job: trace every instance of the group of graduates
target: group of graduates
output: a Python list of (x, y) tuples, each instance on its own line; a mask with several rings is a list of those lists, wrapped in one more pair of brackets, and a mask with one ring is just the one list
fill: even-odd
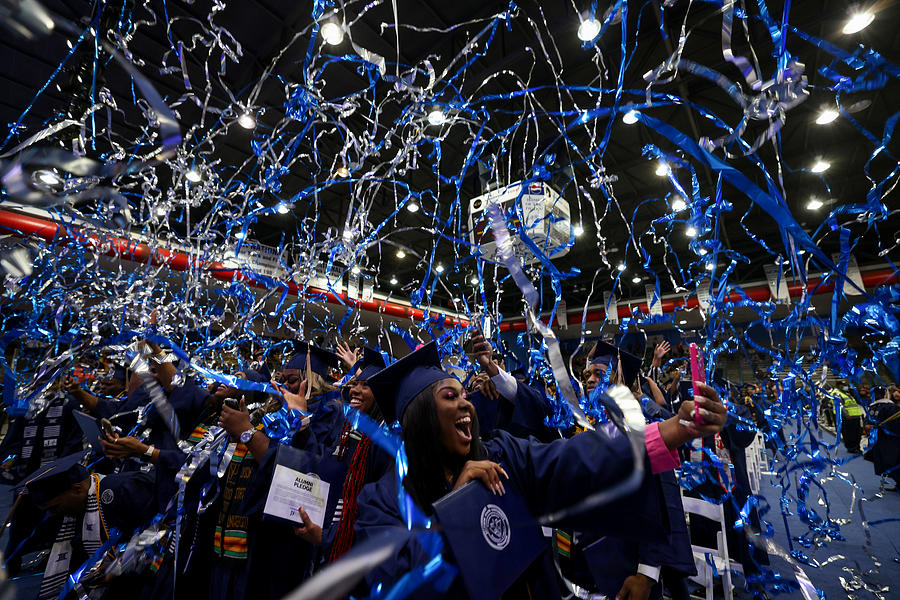
[[(687, 577), (696, 572), (691, 545), (716, 534), (718, 523), (686, 522), (680, 494), (723, 499), (727, 517), (734, 523), (750, 491), (743, 452), (755, 436), (752, 411), (737, 394), (723, 404), (730, 385), (660, 379), (666, 343), (657, 347), (647, 370), (639, 358), (601, 341), (588, 356), (580, 383), (595, 407), (587, 421), (565, 427), (551, 426), (559, 412), (558, 389), (522, 372), (507, 373), (489, 342), (475, 333), (469, 358), (476, 368), (461, 380), (444, 364), (434, 341), (397, 360), (370, 348), (326, 350), (311, 343), (297, 343), (290, 358), (277, 367), (260, 360), (205, 388), (177, 367), (175, 357), (152, 342), (140, 341), (129, 365), (113, 363), (86, 379), (63, 374), (50, 382), (27, 415), (13, 419), (2, 443), (3, 475), (15, 495), (5, 559), (11, 577), (22, 571), (24, 555), (49, 548), (38, 597), (136, 598), (283, 598), (326, 567), (340, 571), (343, 558), (390, 542), (393, 551), (369, 560), (357, 579), (348, 571), (338, 596), (366, 597), (374, 586), (412, 585), (412, 597), (588, 598), (593, 592), (623, 599), (661, 598), (664, 587), (673, 599), (688, 598)], [(274, 480), (282, 470), (311, 475), (327, 492), (288, 517), (273, 509)], [(767, 559), (752, 541), (760, 525), (754, 509), (746, 527), (730, 529), (730, 547), (749, 581)], [(703, 452), (707, 476), (680, 486), (675, 472), (692, 447)], [(618, 399), (625, 387), (641, 407), (642, 443), (636, 446), (634, 415)], [(588, 500), (638, 477), (626, 491), (598, 504)], [(722, 478), (714, 457), (734, 466), (734, 478)], [(390, 432), (399, 432), (405, 454), (390, 451)], [(475, 532), (454, 530), (455, 518), (471, 518)], [(413, 512), (432, 522), (427, 530), (410, 516)], [(505, 518), (520, 507), (523, 518)]]

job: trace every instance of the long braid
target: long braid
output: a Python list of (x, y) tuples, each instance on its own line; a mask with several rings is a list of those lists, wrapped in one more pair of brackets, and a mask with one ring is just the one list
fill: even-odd
[(343, 507), (338, 527), (328, 560), (329, 563), (334, 562), (351, 548), (354, 537), (354, 525), (358, 514), (357, 497), (364, 483), (368, 464), (368, 459), (371, 448), (371, 439), (367, 436), (362, 436), (355, 449), (349, 465), (342, 491)]

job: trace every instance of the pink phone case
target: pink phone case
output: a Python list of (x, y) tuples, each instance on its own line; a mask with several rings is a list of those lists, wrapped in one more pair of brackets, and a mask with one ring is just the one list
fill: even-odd
[[(691, 343), (689, 346), (693, 392), (695, 396), (702, 394), (697, 385), (697, 381), (706, 382), (705, 363), (702, 351), (697, 344)], [(702, 425), (706, 423), (699, 411), (699, 406), (695, 402), (694, 409), (694, 421), (698, 424)]]

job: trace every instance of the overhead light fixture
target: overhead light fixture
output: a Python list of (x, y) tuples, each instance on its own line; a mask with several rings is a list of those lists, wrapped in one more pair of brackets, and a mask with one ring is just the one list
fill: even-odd
[(415, 202), (409, 202), (406, 206), (407, 210), (412, 213), (417, 213), (420, 209), (419, 205)]
[(440, 264), (437, 264), (435, 267), (435, 271), (440, 274), (441, 273), (443, 273), (445, 269), (445, 267)]
[(668, 175), (668, 168), (664, 161), (659, 161), (655, 169), (655, 173), (657, 176), (664, 177)]
[(42, 183), (49, 186), (55, 186), (62, 182), (58, 174), (51, 170), (42, 169), (34, 172), (33, 176), (37, 178)]
[(632, 282), (636, 284), (641, 282), (642, 280), (643, 279), (639, 276), (635, 276), (634, 278), (633, 276)]
[(347, 166), (346, 165), (342, 165), (342, 166), (337, 169), (336, 168), (335, 175), (339, 178), (345, 178), (349, 177), (349, 170)]
[(685, 200), (679, 196), (672, 202), (671, 206), (672, 210), (678, 212), (684, 210), (687, 206)]
[(584, 232), (584, 228), (580, 225), (575, 225), (573, 228), (573, 232), (575, 237), (580, 237)]
[(242, 127), (249, 130), (255, 128), (256, 124), (256, 120), (254, 116), (249, 112), (243, 112), (238, 119), (238, 124)]
[(402, 259), (405, 258), (406, 254), (404, 250), (402, 249), (398, 249), (396, 252), (396, 256), (398, 259)]
[(715, 266), (716, 266), (715, 263), (711, 262), (710, 262), (705, 265), (706, 270), (710, 271), (714, 270)]
[(809, 210), (817, 210), (821, 208), (824, 204), (822, 201), (816, 198), (811, 198), (805, 207)]
[(329, 21), (321, 26), (320, 32), (325, 43), (332, 45), (339, 45), (343, 40), (344, 34), (341, 26), (336, 21)]
[(284, 203), (282, 203), (278, 205), (277, 212), (280, 214), (285, 214), (289, 213), (291, 208), (288, 204)]
[(427, 120), (430, 125), (437, 126), (444, 124), (446, 120), (446, 116), (444, 112), (439, 108), (435, 108), (429, 112), (427, 116)]
[(626, 268), (626, 266), (624, 262), (620, 262), (617, 266), (617, 270), (621, 272), (625, 270)]
[(245, 233), (243, 230), (239, 230), (235, 235), (236, 239), (241, 240), (243, 240), (244, 239), (246, 234)]
[(692, 238), (697, 236), (697, 231), (695, 227), (691, 226), (685, 230), (685, 235)]
[(826, 108), (821, 111), (816, 118), (815, 123), (819, 125), (825, 125), (833, 122), (838, 118), (840, 113), (836, 110), (832, 108)]
[(356, 275), (360, 274), (361, 270), (359, 266), (358, 265), (354, 265), (351, 269), (351, 273), (355, 275)]
[(584, 333), (586, 335), (590, 335), (592, 334), (592, 330), (585, 330)]
[(686, 320), (680, 320), (679, 323), (680, 325), (684, 325), (688, 323), (688, 321)]
[(634, 124), (638, 122), (638, 113), (634, 110), (630, 110), (623, 115), (622, 119), (623, 123), (630, 125)]
[(470, 284), (475, 285), (476, 285), (479, 283), (479, 279), (477, 275), (473, 275), (469, 280)]
[(848, 35), (856, 33), (865, 28), (873, 22), (875, 16), (873, 12), (867, 11), (858, 11), (851, 15), (841, 30), (843, 34)]
[(700, 256), (704, 256), (708, 254), (708, 250), (705, 248), (703, 248), (701, 247), (698, 252)]
[(352, 230), (349, 229), (345, 229), (342, 234), (342, 236), (343, 240), (347, 241), (351, 241), (353, 238), (353, 234)]
[(827, 162), (818, 158), (812, 166), (810, 170), (814, 173), (822, 173), (829, 169), (831, 165)]
[(198, 170), (192, 168), (185, 173), (185, 177), (189, 182), (196, 183), (202, 181), (202, 176)]
[(396, 277), (397, 276), (392, 276), (389, 282), (392, 285), (397, 285), (398, 281)]
[(578, 28), (577, 35), (580, 40), (587, 42), (593, 40), (599, 34), (601, 27), (601, 23), (597, 20), (593, 18), (582, 20)]
[(461, 301), (460, 298), (456, 297), (453, 297), (452, 300), (455, 303), (459, 303)]

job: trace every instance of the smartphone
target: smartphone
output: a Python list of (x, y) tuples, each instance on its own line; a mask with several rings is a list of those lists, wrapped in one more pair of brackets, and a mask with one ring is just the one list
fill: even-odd
[(224, 405), (235, 410), (240, 410), (240, 401), (235, 398), (224, 398)]
[(109, 440), (114, 440), (117, 436), (114, 427), (111, 423), (107, 418), (100, 418), (100, 424), (105, 436)]
[[(706, 383), (705, 362), (702, 351), (696, 343), (690, 343), (689, 347), (691, 371), (691, 381), (694, 396), (702, 395), (697, 383), (699, 381)], [(699, 411), (699, 407), (695, 402), (694, 409), (694, 421), (702, 426), (705, 422)]]

